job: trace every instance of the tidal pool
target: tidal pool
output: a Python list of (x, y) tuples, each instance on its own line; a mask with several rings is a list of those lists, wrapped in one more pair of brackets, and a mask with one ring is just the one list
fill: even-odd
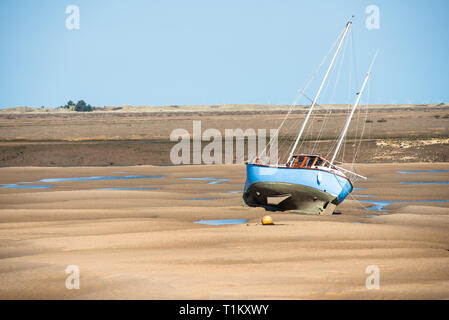
[(1, 188), (11, 188), (34, 189), (44, 189), (49, 188), (56, 187), (56, 185), (37, 185), (33, 183), (42, 183), (40, 182), (49, 183), (68, 181), (88, 181), (111, 180), (118, 180), (139, 179), (143, 179), (147, 178), (148, 179), (162, 178), (165, 176), (141, 175), (128, 175), (126, 176), (100, 176), (82, 177), (62, 178), (58, 178), (42, 179), (34, 181), (29, 182), (18, 182), (14, 184), (4, 184), (0, 185)]
[(74, 181), (89, 181), (108, 180), (116, 180), (137, 179), (143, 179), (147, 178), (150, 179), (159, 178), (163, 178), (163, 176), (141, 175), (130, 175), (126, 176), (98, 176), (84, 177), (62, 178), (43, 179), (36, 181), (39, 182), (53, 182)]
[(213, 226), (222, 225), (242, 224), (249, 222), (248, 221), (250, 220), (246, 219), (220, 219), (216, 220), (206, 220), (194, 221), (194, 223), (209, 225), (215, 225)]
[(191, 180), (202, 180), (211, 181), (207, 183), (210, 184), (217, 184), (222, 182), (232, 180), (230, 179), (215, 178), (211, 177), (203, 177), (195, 178), (185, 177), (180, 179)]
[(99, 188), (94, 190), (125, 190), (123, 191), (132, 190), (160, 190), (160, 188), (154, 187), (127, 187), (112, 187), (108, 188)]
[(378, 211), (383, 212), (388, 212), (388, 210), (383, 208), (393, 203), (438, 203), (449, 202), (449, 200), (426, 200), (406, 201), (385, 201), (365, 200), (358, 200), (360, 201), (370, 203), (374, 205), (374, 206), (369, 207), (365, 207), (366, 210)]
[(0, 185), (1, 188), (14, 188), (31, 189), (45, 189), (55, 187), (54, 185), (28, 185), (10, 184)]
[(375, 195), (352, 195), (355, 197), (375, 197)]

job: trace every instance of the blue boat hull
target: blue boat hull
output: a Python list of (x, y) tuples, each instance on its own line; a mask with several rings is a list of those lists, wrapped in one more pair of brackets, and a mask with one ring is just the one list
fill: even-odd
[(351, 182), (347, 178), (334, 173), (318, 169), (300, 168), (271, 167), (249, 163), (246, 165), (247, 171), (247, 177), (243, 197), (246, 204), (250, 206), (259, 206), (283, 210), (296, 210), (308, 213), (313, 213), (320, 214), (329, 207), (334, 207), (341, 203), (353, 189)]

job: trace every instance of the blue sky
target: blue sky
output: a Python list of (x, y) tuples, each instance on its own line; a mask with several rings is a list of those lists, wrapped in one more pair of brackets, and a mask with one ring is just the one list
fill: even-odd
[[(0, 107), (23, 106), (59, 106), (71, 99), (75, 101), (81, 99), (95, 106), (112, 105), (177, 105), (238, 103), (277, 104), (290, 104), (335, 40), (350, 16), (355, 15), (351, 36), (342, 59), (342, 69), (335, 95), (331, 88), (322, 96), (321, 103), (351, 103), (374, 53), (379, 50), (365, 103), (437, 103), (449, 101), (449, 61), (448, 57), (449, 1), (443, 0), (416, 1), (410, 0), (280, 1), (230, 0), (225, 1), (99, 0), (0, 0)], [(72, 4), (80, 8), (80, 30), (66, 29), (66, 7)], [(369, 30), (364, 26), (368, 15), (365, 10), (368, 5), (378, 5), (380, 16), (380, 29)], [(312, 95), (317, 85), (316, 81), (307, 94)], [(337, 67), (328, 84), (337, 77)]]

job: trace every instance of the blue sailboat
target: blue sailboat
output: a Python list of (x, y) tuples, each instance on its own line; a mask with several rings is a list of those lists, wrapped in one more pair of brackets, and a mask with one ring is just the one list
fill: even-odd
[(243, 196), (244, 203), (249, 206), (256, 207), (264, 207), (270, 210), (295, 210), (302, 213), (321, 214), (332, 214), (338, 204), (341, 204), (353, 189), (353, 185), (350, 179), (352, 177), (367, 178), (335, 164), (335, 159), (340, 149), (352, 118), (368, 80), (375, 57), (373, 59), (344, 127), (339, 137), (335, 151), (330, 161), (320, 154), (296, 154), (295, 151), (310, 117), (345, 38), (352, 23), (349, 21), (346, 25), (334, 55), (308, 112), (285, 164), (265, 164), (259, 157), (246, 164), (246, 181)]
[(261, 206), (269, 208), (284, 210), (298, 210), (308, 213), (323, 213), (326, 209), (333, 210), (335, 206), (341, 203), (353, 189), (353, 185), (349, 179), (343, 172), (335, 168), (331, 167), (329, 161), (318, 155), (294, 155), (291, 164), (287, 166), (271, 166), (255, 163), (247, 163), (246, 168), (247, 176), (243, 198), (246, 204), (250, 206)]

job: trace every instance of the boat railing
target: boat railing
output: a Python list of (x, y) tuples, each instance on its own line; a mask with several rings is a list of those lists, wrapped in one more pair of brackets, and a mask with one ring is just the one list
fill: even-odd
[[(339, 172), (342, 174), (347, 173), (352, 175), (363, 179), (367, 179), (367, 177), (361, 175), (349, 170), (342, 167), (336, 165), (325, 158), (321, 156), (315, 155), (302, 155), (302, 154), (298, 156), (309, 157), (315, 157), (321, 160), (321, 164), (317, 165), (316, 164), (317, 161), (314, 161), (314, 164), (310, 166), (302, 166), (297, 168), (310, 168), (314, 169), (315, 168), (332, 172), (334, 171)], [(269, 163), (265, 163), (264, 159), (259, 157), (255, 157), (253, 161), (248, 161), (249, 163), (258, 164), (271, 167), (275, 167), (292, 168), (293, 160), (289, 163), (285, 165), (273, 164)]]
[[(307, 158), (305, 161), (306, 163), (296, 167), (301, 168), (315, 168), (332, 172), (336, 173), (338, 172), (341, 174), (347, 173), (360, 178), (367, 179), (367, 178), (354, 172), (339, 166), (335, 165), (335, 162), (331, 163), (329, 160), (322, 156), (318, 155), (301, 154), (296, 157), (302, 157)], [(289, 167), (295, 167), (293, 164), (296, 158), (295, 156), (286, 166)], [(311, 157), (316, 159), (311, 165), (307, 165), (307, 163)], [(318, 159), (320, 163), (318, 165)]]
[(368, 178), (366, 177), (361, 175), (347, 169), (341, 167), (334, 164), (331, 164), (329, 161), (325, 161), (328, 162), (330, 164), (331, 168), (335, 168), (336, 170), (344, 172), (355, 176), (366, 180)]

